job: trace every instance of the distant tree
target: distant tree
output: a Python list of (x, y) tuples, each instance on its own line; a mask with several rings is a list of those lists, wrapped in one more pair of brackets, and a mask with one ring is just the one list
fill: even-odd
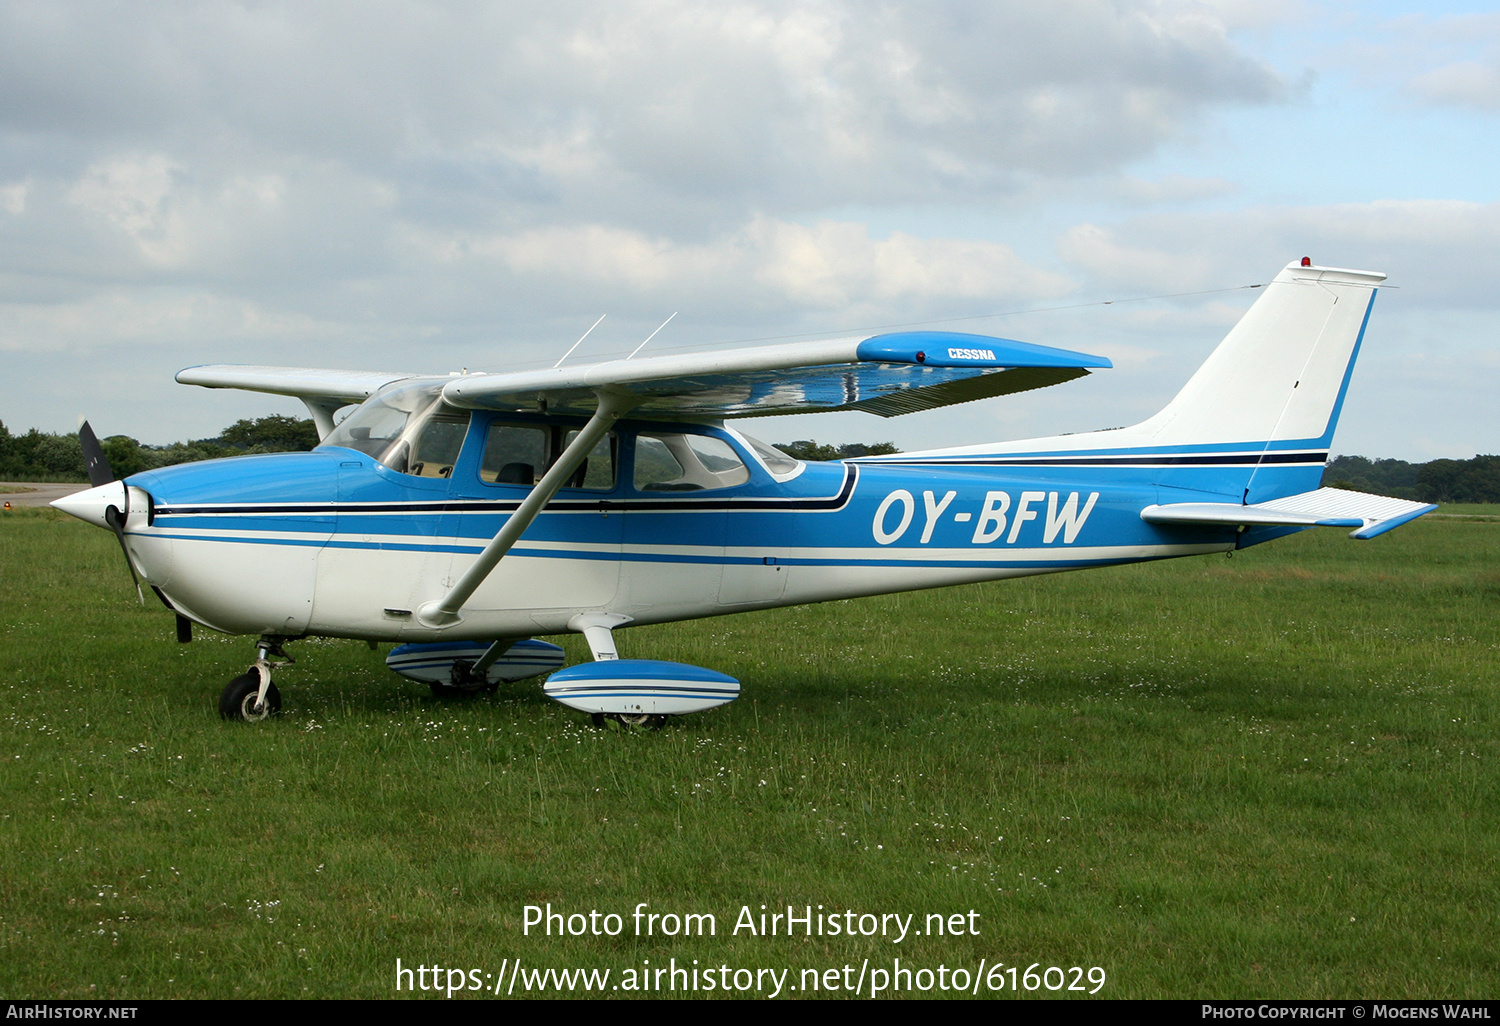
[(42, 437), (34, 428), (25, 435), (16, 436), (11, 434), (0, 425), (0, 430), (4, 430), (4, 436), (0, 443), (5, 453), (0, 459), (0, 473), (8, 480), (25, 480), (47, 475), (50, 472), (36, 466), (33, 457), (36, 445)]
[(842, 458), (850, 458), (862, 456), (873, 456), (897, 454), (902, 451), (891, 442), (881, 442), (867, 445), (858, 443), (845, 444), (838, 448)]
[(145, 450), (137, 440), (129, 436), (115, 435), (100, 441), (114, 478), (121, 479), (150, 468), (147, 454), (149, 450)]
[(1442, 503), (1459, 502), (1500, 503), (1500, 456), (1480, 455), (1468, 460), (1437, 459), (1420, 465), (1393, 459), (1372, 460), (1357, 456), (1340, 456), (1328, 464), (1323, 477), (1326, 486), (1388, 495), (1399, 498)]
[(1339, 456), (1327, 465), (1322, 479), (1325, 486), (1389, 495), (1398, 498), (1417, 499), (1417, 481), (1419, 465), (1396, 459), (1371, 460), (1361, 456)]
[(1467, 502), (1490, 503), (1500, 502), (1500, 456), (1480, 455), (1470, 460), (1462, 461), (1446, 459), (1435, 460), (1421, 466), (1418, 472), (1418, 499), (1429, 502)]
[(814, 440), (801, 440), (789, 443), (777, 444), (776, 448), (799, 460), (816, 462), (829, 461), (865, 456), (896, 454), (902, 451), (889, 441), (871, 444), (851, 443), (837, 446), (819, 443)]
[(185, 463), (216, 459), (244, 454), (239, 449), (207, 441), (203, 442), (176, 443), (162, 447), (152, 447), (144, 450), (149, 469)]
[(831, 445), (821, 444), (811, 440), (800, 440), (789, 443), (777, 444), (776, 447), (788, 455), (800, 460), (821, 462), (839, 459), (837, 448)]
[[(313, 422), (282, 416), (239, 421), (216, 438), (161, 446), (144, 445), (130, 436), (114, 435), (100, 441), (116, 479), (160, 467), (251, 453), (309, 450), (319, 443)], [(56, 479), (86, 481), (87, 475), (78, 434), (45, 434), (33, 429), (23, 436), (15, 436), (0, 422), (0, 480)]]
[(243, 451), (266, 452), (309, 451), (319, 444), (318, 434), (311, 419), (299, 419), (282, 415), (273, 415), (254, 419), (242, 419), (223, 431), (217, 439), (206, 440)]
[(45, 474), (72, 476), (81, 480), (86, 478), (86, 469), (81, 447), (77, 434), (61, 435), (39, 435), (32, 449), (31, 458), (32, 464), (43, 469)]

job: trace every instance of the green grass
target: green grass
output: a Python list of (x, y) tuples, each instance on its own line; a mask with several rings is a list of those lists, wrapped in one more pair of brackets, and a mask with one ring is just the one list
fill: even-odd
[[(392, 673), (363, 644), (313, 640), (291, 646), (299, 664), (280, 673), (284, 715), (259, 726), (221, 723), (216, 695), (251, 659), (251, 641), (208, 635), (178, 647), (164, 609), (137, 606), (113, 538), (45, 509), (0, 517), (0, 760), (0, 995), (72, 998), (394, 996), (395, 962), (495, 971), (518, 955), (528, 967), (638, 968), (650, 961), (793, 969), (874, 966), (1102, 966), (1107, 997), (1494, 997), (1500, 964), (1496, 757), (1500, 732), (1500, 524), (1424, 519), (1367, 544), (1313, 531), (1238, 554), (777, 611), (621, 632), (621, 654), (701, 663), (741, 678), (743, 698), (650, 735), (597, 731), (527, 681), (476, 701), (440, 702)], [(979, 936), (880, 938), (730, 936), (741, 905), (884, 913), (978, 912)], [(619, 938), (522, 936), (523, 906), (550, 903), (560, 911), (625, 915)], [(716, 938), (634, 937), (628, 916), (639, 901), (657, 912), (714, 912)]]
[(1444, 516), (1489, 517), (1500, 519), (1500, 504), (1488, 503), (1442, 503), (1435, 515)]

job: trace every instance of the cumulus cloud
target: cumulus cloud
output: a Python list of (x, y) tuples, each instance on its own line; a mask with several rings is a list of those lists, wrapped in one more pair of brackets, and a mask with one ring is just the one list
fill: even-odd
[(232, 299), (202, 291), (167, 289), (105, 290), (65, 305), (14, 302), (0, 305), (0, 352), (33, 356), (43, 353), (87, 354), (92, 360), (123, 348), (138, 359), (147, 350), (156, 348), (185, 349), (245, 345), (324, 346), (350, 338), (350, 326), (268, 308), (246, 300)]
[[(1035, 183), (1108, 180), (1223, 105), (1274, 102), (1285, 92), (1281, 76), (1230, 37), (1244, 5), (1167, 0), (1060, 0), (1046, 9), (963, 0), (872, 6), (845, 0), (734, 0), (721, 4), (627, 0), (605, 5), (569, 0), (543, 7), (374, 0), (367, 4), (230, 3), (224, 0), (171, 8), (18, 0), (0, 9), (0, 302), (69, 302), (118, 286), (195, 288), (303, 316), (442, 325), (551, 315), (545, 304), (652, 306), (690, 292), (734, 316), (848, 309), (848, 318), (918, 315), (956, 301), (1060, 294), (1070, 283), (997, 242), (889, 225), (874, 235), (848, 209), (987, 203)], [(1170, 177), (1151, 184), (1130, 180), (1123, 189), (1143, 200), (1204, 191), (1204, 185)]]
[(685, 242), (606, 225), (557, 226), (474, 240), (459, 247), (445, 239), (436, 243), (435, 257), (453, 262), (495, 260), (510, 274), (554, 281), (561, 275), (597, 296), (624, 300), (629, 294), (651, 300), (706, 296), (732, 307), (750, 308), (764, 304), (807, 310), (843, 311), (852, 306), (906, 308), (974, 299), (998, 302), (1024, 296), (1057, 296), (1073, 286), (1065, 276), (1028, 266), (1007, 247), (995, 243), (960, 239), (922, 238), (898, 231), (883, 239), (872, 238), (863, 223), (822, 220), (806, 225), (758, 216), (735, 232), (702, 243)]
[(1004, 187), (1029, 174), (1089, 174), (1150, 152), (1216, 104), (1273, 101), (1285, 88), (1277, 73), (1232, 43), (1222, 14), (1197, 3), (1062, 1), (1042, 7), (957, 1), (875, 7), (847, 2), (658, 3), (439, 6), (389, 1), (362, 5), (204, 4), (185, 9), (17, 3), (0, 10), (0, 119), (19, 136), (61, 136), (138, 150), (146, 140), (197, 168), (275, 152), (332, 160), (417, 187), (437, 176), (470, 176), (504, 202), (599, 201), (653, 215), (692, 196), (790, 210), (832, 202), (936, 198)]
[(1409, 84), (1410, 89), (1425, 100), (1435, 104), (1450, 104), (1500, 112), (1500, 65), (1481, 63), (1477, 61), (1464, 61), (1437, 68), (1414, 77)]
[(1122, 175), (1113, 186), (1113, 193), (1122, 203), (1133, 206), (1149, 206), (1167, 203), (1180, 203), (1225, 197), (1238, 192), (1238, 186), (1228, 179), (1217, 177), (1193, 177), (1177, 174), (1169, 174), (1153, 180), (1145, 180), (1132, 175)]
[(1424, 106), (1465, 108), (1487, 112), (1500, 111), (1500, 13), (1476, 14), (1407, 14), (1365, 25), (1358, 37), (1342, 44), (1343, 61), (1369, 82), (1394, 83), (1400, 92)]

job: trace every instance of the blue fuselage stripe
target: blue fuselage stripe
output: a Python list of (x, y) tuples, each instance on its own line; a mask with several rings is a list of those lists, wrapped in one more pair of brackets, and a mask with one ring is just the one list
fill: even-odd
[[(1235, 529), (1145, 523), (1139, 511), (1162, 501), (1237, 501), (1251, 472), (1291, 485), (1320, 470), (1305, 440), (1295, 451), (1266, 454), (1246, 451), (1244, 443), (1213, 453), (1182, 446), (1172, 452), (1087, 452), (975, 456), (965, 465), (948, 462), (809, 464), (789, 483), (758, 480), (719, 492), (665, 497), (637, 494), (624, 484), (604, 498), (577, 499), (578, 492), (548, 504), (515, 545), (511, 558), (737, 567), (891, 568), (1031, 572), (1109, 565), (1178, 552), (1183, 545), (1233, 543)], [(434, 498), (430, 481), (408, 486), (382, 468), (331, 462), (338, 473), (257, 489), (257, 502), (214, 502), (206, 486), (173, 501), (165, 472), (150, 524), (129, 533), (184, 542), (463, 556), (479, 554), (516, 509), (512, 498)], [(219, 477), (220, 495), (233, 495), (233, 482)], [(525, 494), (521, 487), (506, 485), (510, 496)], [(209, 476), (206, 467), (183, 474)], [(313, 501), (286, 501), (298, 493)]]

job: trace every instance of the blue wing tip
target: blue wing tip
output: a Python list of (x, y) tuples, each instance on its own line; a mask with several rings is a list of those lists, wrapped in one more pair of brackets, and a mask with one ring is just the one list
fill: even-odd
[(985, 335), (938, 331), (911, 331), (883, 334), (866, 339), (857, 347), (857, 356), (863, 361), (920, 364), (943, 367), (989, 367), (1112, 368), (1112, 361), (1104, 357)]
[(1359, 540), (1370, 540), (1439, 508), (1436, 504), (1428, 504), (1421, 508), (1371, 525), (1361, 530), (1351, 533), (1350, 537)]

